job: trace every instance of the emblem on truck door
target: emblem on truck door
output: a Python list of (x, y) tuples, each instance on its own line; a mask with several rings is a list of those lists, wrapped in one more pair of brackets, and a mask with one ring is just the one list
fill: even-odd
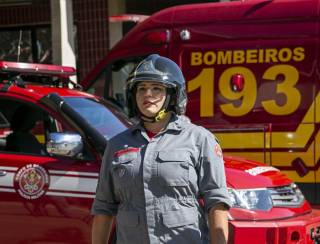
[(45, 194), (45, 193), (48, 188), (49, 182), (49, 176), (47, 172), (42, 166), (35, 164), (29, 164), (19, 169), (14, 178), (14, 185), (16, 190), (22, 197), (27, 199), (30, 200), (36, 199), (40, 197)]

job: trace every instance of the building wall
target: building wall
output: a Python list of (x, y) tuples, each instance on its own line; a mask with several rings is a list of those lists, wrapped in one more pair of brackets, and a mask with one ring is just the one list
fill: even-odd
[[(145, 14), (149, 15), (161, 9), (175, 5), (199, 2), (211, 2), (215, 0), (181, 0), (173, 1), (151, 0), (109, 0), (111, 10), (108, 7), (108, 0), (77, 0), (73, 0), (73, 9), (75, 29), (75, 49), (78, 74), (78, 81), (81, 81), (88, 73), (107, 53), (109, 49), (109, 44), (112, 45), (121, 38), (121, 34), (118, 30), (114, 32), (113, 28), (121, 28), (123, 33), (129, 30), (127, 23), (118, 23), (111, 27), (109, 32), (108, 13), (113, 14), (121, 14), (121, 10), (128, 14)], [(51, 21), (50, 0), (32, 0), (26, 1), (27, 4), (19, 6), (15, 5), (9, 6), (2, 6), (0, 1), (0, 38), (8, 36), (6, 31), (14, 29), (17, 33), (20, 28), (27, 28), (28, 33), (23, 33), (23, 38), (27, 39), (32, 38), (31, 48), (25, 48), (25, 55), (18, 61), (52, 63), (52, 54), (45, 57), (46, 53), (54, 51), (50, 49), (51, 45), (51, 36), (50, 29)], [(0, 60), (10, 56), (11, 60), (17, 60), (15, 56), (17, 51), (16, 49), (14, 55), (8, 56), (3, 55), (4, 50), (7, 53), (12, 45), (7, 45), (6, 49), (2, 48), (1, 44), (6, 44), (6, 40), (1, 41), (0, 42)], [(48, 40), (42, 42), (42, 46), (47, 48), (45, 53), (40, 47), (38, 34), (43, 36), (45, 33)], [(19, 39), (19, 35), (12, 35), (14, 38)], [(109, 35), (117, 35), (109, 39)], [(118, 8), (113, 8), (115, 4)], [(134, 25), (129, 25), (130, 29)], [(42, 29), (38, 30), (39, 25)]]
[(194, 3), (214, 2), (218, 2), (220, 0), (176, 0), (172, 1), (154, 0), (126, 0), (126, 8), (128, 11), (128, 13), (142, 14), (146, 15), (150, 15), (162, 9), (174, 6), (179, 5)]
[(108, 30), (108, 8), (106, 0), (77, 0), (73, 1), (74, 19), (76, 27), (77, 44), (77, 64), (79, 79), (80, 80), (107, 54), (108, 50), (109, 43)]
[(0, 28), (12, 26), (17, 26), (22, 25), (22, 26), (38, 24), (50, 24), (50, 5), (48, 0), (40, 0), (35, 4), (28, 5), (14, 6), (0, 7)]
[[(80, 80), (107, 54), (109, 45), (108, 30), (108, 5), (106, 0), (75, 0), (73, 4), (74, 21), (76, 30), (75, 35), (76, 55), (78, 75), (78, 80)], [(27, 29), (45, 25), (50, 27), (51, 21), (50, 0), (37, 0), (29, 4), (18, 6), (10, 6), (0, 7), (0, 32), (6, 30), (19, 30), (19, 28)], [(40, 60), (35, 58), (36, 54), (33, 58), (23, 59), (20, 61), (31, 62), (35, 62)], [(36, 44), (34, 41), (33, 46), (33, 50), (37, 44)], [(43, 63), (50, 63), (50, 60), (47, 60)]]

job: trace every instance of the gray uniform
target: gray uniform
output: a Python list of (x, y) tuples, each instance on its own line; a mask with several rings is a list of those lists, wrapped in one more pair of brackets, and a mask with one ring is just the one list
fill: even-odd
[[(212, 133), (202, 127), (190, 123), (180, 117), (173, 115), (165, 131), (150, 139), (143, 128), (139, 124), (116, 136), (109, 141), (104, 157), (95, 199), (92, 209), (92, 214), (116, 215), (117, 223), (117, 242), (122, 244), (159, 243), (179, 244), (183, 243), (190, 244), (208, 243), (208, 232), (206, 214), (211, 207), (222, 202), (230, 206), (226, 185), (225, 175), (222, 155), (220, 147)], [(198, 198), (203, 198), (205, 204), (204, 208), (198, 205)]]

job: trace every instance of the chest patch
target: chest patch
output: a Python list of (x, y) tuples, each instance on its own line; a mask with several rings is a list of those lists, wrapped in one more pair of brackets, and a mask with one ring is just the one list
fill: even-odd
[(214, 148), (215, 154), (219, 157), (221, 158), (222, 156), (222, 151), (220, 146), (218, 145), (220, 144), (216, 144)]
[(130, 147), (131, 148), (126, 148), (118, 151), (114, 153), (114, 157), (117, 162), (123, 162), (132, 160), (136, 158), (137, 158), (138, 153), (140, 150), (140, 148), (136, 148)]

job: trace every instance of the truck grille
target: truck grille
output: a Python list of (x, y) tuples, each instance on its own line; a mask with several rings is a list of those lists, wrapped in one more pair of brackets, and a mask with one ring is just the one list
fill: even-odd
[(303, 195), (297, 186), (293, 182), (293, 184), (286, 186), (276, 187), (272, 188), (268, 188), (273, 204), (274, 207), (300, 206), (304, 200), (304, 196)]

